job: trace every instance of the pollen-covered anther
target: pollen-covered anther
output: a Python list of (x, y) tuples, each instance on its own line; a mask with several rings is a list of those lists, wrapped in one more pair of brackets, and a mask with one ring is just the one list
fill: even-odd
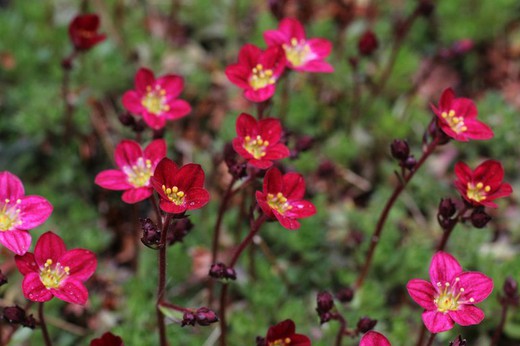
[(297, 67), (303, 65), (308, 59), (311, 53), (311, 49), (305, 40), (299, 40), (295, 38), (291, 38), (290, 44), (283, 44), (282, 46), (286, 54), (287, 59), (292, 65)]
[(148, 112), (149, 112), (155, 115), (160, 115), (164, 112), (170, 110), (170, 106), (165, 103), (167, 102), (166, 97), (166, 90), (162, 89), (159, 85), (156, 85), (154, 89), (150, 86), (146, 86), (146, 95), (142, 98), (141, 102), (142, 106), (146, 108)]
[(249, 136), (244, 137), (244, 142), (243, 146), (255, 159), (259, 159), (265, 156), (266, 154), (266, 149), (269, 145), (269, 143), (266, 139), (265, 141), (260, 137), (262, 136), (257, 135), (255, 139), (253, 139)]
[(137, 188), (147, 186), (149, 185), (150, 178), (153, 174), (152, 169), (152, 164), (151, 160), (145, 159), (141, 157), (136, 161), (134, 165), (128, 166), (123, 167), (123, 172), (127, 175), (127, 179), (130, 184)]
[[(21, 210), (18, 206), (21, 202), (20, 198), (16, 200), (15, 204), (11, 203), (10, 199), (6, 198), (3, 205), (0, 209), (0, 231), (8, 231), (13, 229), (18, 226), (22, 226), (22, 221), (20, 215)], [(2, 205), (1, 201), (0, 205)]]
[(263, 88), (276, 82), (276, 80), (273, 76), (273, 71), (270, 69), (264, 69), (263, 64), (257, 64), (252, 70), (252, 75), (250, 78), (249, 82), (252, 88), (256, 90)]
[(471, 183), (473, 182), (468, 182), (467, 185), (467, 198), (477, 201), (475, 202), (479, 202), (486, 199), (487, 197), (487, 193), (491, 191), (491, 187), (489, 185), (483, 186), (485, 185), (481, 182), (476, 183), (478, 184)]
[(48, 289), (54, 289), (59, 287), (64, 279), (70, 274), (70, 267), (66, 266), (62, 266), (58, 261), (54, 266), (52, 259), (47, 259), (40, 271), (40, 279), (44, 286)]
[(441, 113), (441, 117), (446, 121), (453, 131), (459, 134), (463, 132), (467, 131), (467, 126), (465, 126), (463, 117), (456, 117), (456, 113), (453, 109), (448, 112), (445, 111)]
[(168, 188), (164, 185), (162, 185), (162, 189), (164, 193), (165, 193), (169, 200), (177, 205), (181, 205), (184, 201), (185, 194), (184, 192), (179, 190), (180, 189), (176, 186), (171, 187), (173, 188)]
[(288, 202), (287, 198), (280, 192), (279, 191), (276, 195), (272, 194), (269, 193), (267, 196), (267, 200), (270, 207), (275, 210), (279, 212), (280, 214), (284, 214), (287, 210), (291, 210), (293, 208), (292, 207)]

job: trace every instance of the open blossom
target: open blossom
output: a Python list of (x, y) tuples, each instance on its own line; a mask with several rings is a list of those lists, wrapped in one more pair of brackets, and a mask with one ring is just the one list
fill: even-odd
[(246, 44), (241, 48), (238, 58), (238, 63), (230, 65), (226, 68), (225, 72), (229, 80), (236, 85), (244, 90), (244, 97), (253, 102), (262, 102), (272, 97), (275, 91), (276, 82), (284, 70), (286, 62), (285, 55), (282, 49), (277, 46), (270, 47), (264, 51), (252, 44)]
[(91, 48), (106, 39), (106, 35), (98, 33), (100, 22), (99, 16), (96, 14), (85, 14), (81, 15), (74, 17), (69, 26), (69, 36), (76, 50), (83, 51)]
[(359, 346), (391, 346), (391, 344), (388, 340), (383, 334), (374, 331), (370, 331), (363, 335), (363, 336), (360, 341)]
[(188, 210), (199, 209), (208, 203), (209, 199), (209, 192), (203, 188), (205, 175), (200, 165), (191, 163), (178, 168), (176, 164), (168, 158), (164, 158), (159, 163), (151, 180), (152, 185), (158, 193), (160, 197), (160, 208), (167, 213), (182, 213)]
[(174, 120), (185, 116), (191, 112), (191, 106), (184, 100), (178, 99), (184, 85), (183, 77), (175, 75), (165, 75), (156, 79), (152, 71), (145, 68), (140, 68), (136, 74), (135, 79), (135, 90), (126, 91), (122, 99), (123, 106), (130, 112), (142, 116), (147, 125), (156, 130), (164, 127), (167, 120)]
[(278, 160), (290, 156), (289, 150), (280, 140), (282, 133), (282, 128), (281, 123), (278, 119), (268, 118), (257, 121), (255, 118), (248, 114), (242, 113), (237, 119), (236, 126), (236, 130), (238, 137), (234, 138), (232, 144), (236, 152), (247, 160), (250, 165), (262, 169), (268, 168), (272, 165), (274, 160)]
[(496, 208), (497, 204), (492, 201), (495, 199), (508, 196), (512, 193), (512, 188), (510, 184), (502, 182), (504, 175), (504, 170), (500, 162), (495, 160), (486, 160), (473, 171), (463, 162), (458, 162), (455, 167), (455, 172), (457, 179), (454, 184), (465, 200), (476, 206), (480, 205), (489, 207)]
[(106, 332), (99, 338), (94, 339), (91, 341), (90, 346), (124, 346), (124, 343), (121, 337), (115, 335), (110, 332)]
[(31, 301), (40, 302), (45, 302), (50, 300), (54, 297), (70, 303), (84, 305), (88, 298), (88, 292), (83, 283), (91, 277), (95, 271), (97, 264), (96, 255), (87, 249), (72, 249), (67, 251), (65, 244), (59, 236), (50, 231), (43, 234), (36, 243), (34, 253), (28, 252), (22, 256), (15, 256), (16, 265), (24, 278), (22, 284), (22, 290), (25, 297)]
[(296, 329), (295, 324), (292, 320), (288, 319), (270, 327), (268, 331), (266, 336), (265, 341), (266, 346), (310, 346), (311, 342), (309, 338), (302, 334), (296, 334), (295, 329)]
[(256, 198), (259, 205), (265, 214), (270, 217), (275, 217), (280, 223), (284, 227), (291, 230), (298, 229), (301, 225), (296, 219), (312, 216), (316, 213), (316, 208), (311, 202), (302, 200), (305, 192), (305, 184), (303, 176), (297, 173), (290, 172), (284, 175), (277, 168), (273, 167), (268, 170), (264, 178), (263, 187), (263, 191), (256, 191)]
[(31, 236), (28, 231), (43, 224), (48, 218), (52, 212), (53, 208), (51, 204), (44, 198), (39, 196), (25, 196), (24, 186), (19, 178), (6, 170), (0, 173), (0, 243), (10, 250), (19, 255), (26, 253), (30, 246), (31, 242)]
[(281, 46), (285, 53), (287, 63), (287, 67), (298, 71), (317, 72), (323, 72), (328, 73), (333, 72), (333, 67), (328, 63), (324, 59), (330, 54), (332, 46), (330, 42), (324, 39), (318, 38), (307, 39), (303, 25), (296, 19), (290, 18), (286, 18), (281, 21), (277, 30), (269, 30), (264, 33), (264, 38), (268, 46)]
[(122, 200), (127, 203), (132, 204), (144, 200), (152, 195), (153, 191), (153, 187), (151, 186), (150, 179), (159, 161), (166, 156), (166, 142), (162, 139), (158, 139), (151, 142), (143, 151), (138, 143), (132, 140), (124, 140), (119, 143), (115, 150), (115, 160), (119, 169), (106, 170), (98, 174), (95, 179), (95, 183), (104, 188), (111, 190), (124, 190)]
[(494, 135), (489, 126), (477, 120), (478, 111), (473, 101), (467, 98), (455, 98), (455, 92), (450, 88), (443, 91), (440, 99), (438, 108), (432, 105), (432, 109), (438, 118), (438, 123), (443, 132), (450, 137), (458, 141), (469, 141), (470, 139), (481, 140), (491, 139)]
[(430, 268), (430, 282), (419, 279), (410, 280), (407, 285), (408, 292), (415, 302), (425, 309), (422, 315), (423, 322), (431, 333), (438, 333), (451, 329), (455, 323), (464, 326), (479, 324), (484, 318), (484, 312), (473, 305), (483, 301), (493, 290), (493, 280), (480, 272), (463, 272), (459, 262), (451, 255), (445, 252), (439, 251), (433, 256)]

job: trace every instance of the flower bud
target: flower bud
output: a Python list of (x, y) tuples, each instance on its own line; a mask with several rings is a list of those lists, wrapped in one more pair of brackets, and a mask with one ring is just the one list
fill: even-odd
[(317, 306), (316, 310), (320, 315), (329, 312), (334, 306), (334, 302), (333, 297), (329, 292), (325, 291), (318, 293), (317, 298)]
[(483, 209), (484, 208), (476, 208), (472, 213), (470, 218), (473, 226), (480, 229), (481, 228), (485, 227), (490, 220), (491, 220), (491, 216), (488, 215)]
[(394, 158), (400, 161), (404, 161), (409, 158), (410, 151), (409, 146), (406, 140), (401, 140), (397, 139), (392, 142), (391, 147), (391, 153)]
[(357, 330), (361, 333), (365, 333), (369, 331), (374, 328), (377, 323), (377, 320), (370, 319), (369, 317), (364, 317), (360, 318), (357, 324)]
[(264, 337), (258, 336), (256, 337), (256, 341), (255, 345), (258, 346), (266, 346), (266, 342)]
[(140, 219), (142, 231), (143, 231), (143, 235), (141, 238), (141, 242), (148, 247), (155, 249), (159, 248), (160, 243), (161, 233), (157, 226), (149, 217), (144, 219)]
[(177, 242), (182, 242), (185, 236), (190, 232), (194, 225), (193, 224), (188, 217), (184, 217), (177, 220), (171, 224), (168, 230), (167, 241), (168, 245), (172, 245)]
[(412, 155), (410, 155), (407, 159), (401, 162), (400, 165), (406, 169), (410, 170), (410, 171), (415, 169), (417, 162), (414, 156)]
[(135, 123), (135, 118), (132, 116), (127, 112), (123, 112), (118, 115), (118, 119), (122, 125), (127, 126), (133, 126)]
[(307, 135), (303, 135), (303, 136), (297, 138), (295, 146), (295, 150), (297, 153), (304, 152), (312, 148), (312, 147), (314, 143), (314, 138), (311, 136)]
[(466, 340), (464, 338), (463, 340), (460, 334), (456, 339), (450, 342), (449, 346), (466, 346), (467, 344)]
[(183, 316), (183, 318), (181, 322), (181, 327), (188, 325), (194, 326), (196, 323), (196, 317), (194, 313), (190, 312), (185, 312)]
[(345, 303), (351, 302), (354, 297), (354, 291), (353, 289), (349, 287), (344, 287), (346, 288), (343, 288), (336, 293), (336, 297), (340, 302)]
[(504, 292), (507, 297), (514, 297), (518, 296), (518, 282), (515, 280), (510, 276), (509, 275), (504, 282), (503, 289)]
[(361, 56), (370, 56), (378, 47), (378, 41), (377, 36), (370, 30), (366, 30), (363, 34), (359, 39), (358, 44), (358, 50)]
[(202, 326), (207, 326), (218, 321), (219, 320), (215, 312), (206, 307), (201, 307), (196, 311), (195, 315), (197, 323)]
[(33, 329), (35, 328), (36, 322), (32, 315), (27, 316), (25, 310), (17, 306), (12, 306), (10, 307), (5, 307), (3, 310), (3, 317), (8, 323), (13, 324), (19, 324), (26, 327)]
[(241, 179), (247, 175), (247, 169), (246, 171), (247, 166), (245, 162), (237, 162), (237, 155), (231, 143), (229, 142), (225, 144), (223, 152), (224, 161), (228, 168), (228, 172), (236, 179)]
[(438, 215), (439, 215), (446, 219), (451, 218), (456, 212), (456, 206), (454, 202), (451, 198), (442, 198), (439, 204), (438, 211)]
[(328, 312), (324, 313), (322, 313), (319, 315), (320, 319), (320, 324), (323, 324), (328, 322), (334, 317), (332, 313)]
[(213, 278), (226, 281), (227, 280), (236, 280), (236, 272), (233, 268), (229, 268), (224, 264), (220, 262), (212, 265), (209, 272), (209, 276)]

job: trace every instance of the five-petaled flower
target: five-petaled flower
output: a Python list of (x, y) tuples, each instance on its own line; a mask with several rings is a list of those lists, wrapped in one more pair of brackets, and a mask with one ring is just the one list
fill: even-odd
[(99, 16), (96, 14), (85, 14), (74, 17), (69, 26), (69, 36), (76, 50), (81, 51), (88, 50), (105, 39), (106, 35), (98, 33), (100, 22)]
[(286, 18), (281, 21), (277, 30), (269, 30), (264, 33), (264, 39), (268, 46), (281, 46), (285, 53), (287, 63), (287, 67), (298, 71), (317, 72), (329, 73), (334, 71), (333, 67), (328, 63), (324, 59), (330, 54), (332, 46), (329, 41), (321, 38), (317, 38), (307, 39), (303, 26), (298, 20), (291, 18)]
[(45, 198), (38, 196), (25, 196), (24, 187), (19, 178), (8, 171), (0, 172), (0, 243), (10, 250), (19, 255), (26, 253), (30, 246), (31, 242), (31, 236), (28, 231), (44, 223), (52, 213), (53, 207)]
[(110, 332), (106, 332), (99, 338), (93, 339), (90, 344), (90, 346), (124, 346), (124, 343), (121, 337), (115, 335)]
[(274, 160), (278, 160), (290, 156), (289, 150), (280, 140), (282, 133), (282, 128), (281, 123), (278, 119), (272, 118), (267, 118), (258, 121), (249, 114), (243, 113), (237, 118), (236, 126), (236, 130), (238, 137), (234, 138), (232, 144), (236, 152), (247, 160), (250, 165), (262, 169), (266, 169), (272, 166)]
[(451, 329), (455, 323), (464, 326), (479, 324), (484, 318), (484, 312), (473, 305), (483, 301), (493, 290), (493, 280), (480, 272), (463, 272), (459, 262), (450, 254), (440, 251), (433, 256), (430, 267), (430, 282), (419, 279), (413, 279), (408, 282), (407, 287), (409, 294), (415, 302), (425, 309), (422, 315), (423, 322), (428, 330), (432, 333), (438, 333)]
[(280, 223), (284, 227), (291, 230), (298, 229), (301, 224), (295, 219), (308, 217), (313, 215), (317, 212), (315, 206), (310, 202), (302, 199), (305, 192), (305, 184), (303, 176), (297, 173), (291, 172), (284, 175), (275, 167), (271, 167), (267, 172), (264, 178), (263, 185), (263, 191), (257, 191), (255, 196), (260, 207), (267, 216), (276, 218)]
[(144, 200), (152, 195), (153, 189), (150, 183), (150, 179), (159, 161), (166, 156), (166, 142), (162, 139), (158, 139), (151, 142), (143, 151), (137, 142), (130, 140), (124, 140), (119, 143), (115, 150), (115, 160), (119, 169), (106, 170), (98, 174), (95, 179), (95, 183), (104, 188), (111, 190), (125, 190), (121, 198), (124, 202), (132, 204)]
[(359, 346), (391, 346), (391, 344), (388, 340), (383, 334), (374, 331), (370, 331), (363, 335), (363, 336), (360, 341)]
[(204, 172), (200, 165), (191, 163), (185, 165), (180, 168), (170, 159), (164, 158), (159, 162), (151, 179), (152, 186), (158, 193), (160, 197), (160, 208), (164, 211), (168, 213), (180, 214), (186, 211), (200, 208), (207, 204), (209, 200), (209, 192), (203, 188), (205, 176)]
[(264, 52), (259, 48), (251, 44), (246, 44), (241, 48), (238, 58), (238, 63), (230, 65), (226, 68), (225, 73), (230, 81), (239, 87), (244, 89), (244, 97), (253, 102), (262, 102), (272, 97), (275, 91), (275, 84), (278, 79), (284, 70), (286, 62), (285, 54), (281, 48), (277, 46), (268, 47)]
[(309, 338), (302, 334), (295, 334), (295, 328), (296, 330), (295, 324), (292, 320), (288, 319), (270, 327), (267, 333), (265, 341), (267, 346), (310, 346), (311, 342)]
[(464, 199), (473, 205), (478, 206), (480, 205), (489, 207), (496, 208), (497, 204), (492, 201), (498, 198), (509, 196), (512, 192), (512, 188), (510, 184), (502, 182), (504, 175), (504, 170), (500, 162), (495, 160), (487, 160), (482, 163), (473, 171), (463, 162), (458, 162), (455, 167), (455, 173), (457, 177), (455, 185)]
[(24, 277), (22, 284), (22, 290), (25, 297), (31, 301), (40, 302), (46, 302), (54, 297), (70, 303), (84, 305), (88, 298), (88, 292), (83, 282), (89, 279), (95, 271), (97, 264), (96, 255), (87, 249), (72, 249), (67, 251), (65, 244), (59, 236), (50, 231), (43, 234), (36, 243), (34, 253), (28, 252), (21, 256), (15, 256), (16, 265)]
[(155, 80), (153, 72), (145, 68), (140, 68), (136, 74), (135, 79), (135, 90), (128, 91), (123, 95), (122, 102), (124, 107), (130, 112), (142, 116), (147, 125), (156, 130), (164, 127), (167, 120), (174, 120), (185, 116), (191, 112), (191, 107), (185, 100), (177, 99), (182, 91), (184, 84), (183, 78), (176, 75), (165, 75)]
[(430, 106), (438, 119), (438, 123), (443, 132), (450, 137), (458, 141), (469, 141), (470, 139), (481, 140), (491, 139), (494, 135), (489, 126), (477, 120), (478, 111), (473, 101), (467, 98), (455, 98), (455, 92), (450, 88), (443, 91), (440, 99), (438, 108), (432, 105)]

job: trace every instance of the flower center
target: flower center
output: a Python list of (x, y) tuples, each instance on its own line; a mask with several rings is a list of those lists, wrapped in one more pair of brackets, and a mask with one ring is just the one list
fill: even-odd
[(20, 226), (22, 223), (19, 216), (20, 212), (20, 208), (18, 206), (21, 202), (20, 198), (16, 202), (16, 204), (10, 204), (11, 201), (9, 199), (5, 199), (2, 207), (0, 210), (0, 231), (8, 231), (13, 230), (16, 226)]
[(481, 182), (477, 183), (476, 185), (470, 182), (467, 185), (467, 196), (468, 198), (477, 202), (481, 202), (481, 201), (486, 199), (487, 195), (487, 194), (491, 189), (492, 188), (488, 185), (484, 186), (485, 185)]
[(449, 282), (445, 282), (444, 285), (440, 282), (437, 282), (437, 286), (440, 290), (439, 293), (434, 300), (434, 304), (435, 303), (439, 312), (446, 313), (450, 311), (454, 311), (458, 309), (459, 305), (464, 304), (471, 303), (475, 302), (473, 297), (468, 300), (461, 299), (461, 296), (464, 292), (466, 290), (459, 285), (460, 278), (457, 277), (453, 286), (451, 286)]
[(267, 196), (267, 200), (268, 204), (270, 207), (278, 212), (283, 215), (286, 211), (292, 209), (292, 207), (288, 202), (286, 197), (280, 192), (279, 192), (275, 195), (269, 193)]
[(171, 187), (173, 188), (168, 188), (164, 185), (162, 185), (163, 192), (164, 192), (170, 201), (177, 205), (179, 205), (183, 204), (185, 196), (185, 194), (183, 191), (179, 191), (179, 188), (176, 186)]
[(284, 339), (280, 339), (273, 341), (275, 342), (269, 342), (268, 346), (285, 346), (290, 345), (291, 341), (292, 340), (288, 337)]
[(149, 185), (150, 177), (153, 176), (152, 168), (152, 164), (150, 160), (146, 160), (141, 156), (135, 163), (135, 164), (131, 166), (127, 166), (123, 167), (123, 171), (127, 176), (127, 181), (132, 185), (137, 188), (147, 186)]
[(252, 70), (252, 74), (249, 79), (249, 83), (251, 87), (255, 90), (259, 89), (264, 88), (269, 85), (274, 84), (276, 80), (273, 76), (273, 71), (270, 69), (264, 69), (263, 64), (257, 64)]
[(265, 156), (266, 154), (266, 149), (268, 145), (269, 147), (269, 142), (262, 139), (261, 136), (257, 135), (255, 139), (253, 139), (249, 136), (244, 137), (244, 142), (243, 146), (255, 159), (259, 159)]
[(88, 29), (78, 29), (76, 32), (80, 37), (86, 39), (90, 39), (96, 36), (96, 32)]
[(65, 278), (69, 275), (70, 269), (68, 266), (63, 267), (58, 261), (54, 266), (52, 259), (47, 259), (45, 263), (43, 268), (41, 268), (40, 275), (40, 279), (44, 286), (48, 289), (54, 288), (58, 288), (63, 280)]
[(455, 133), (459, 134), (463, 132), (467, 131), (467, 126), (464, 125), (464, 118), (462, 117), (456, 117), (456, 114), (454, 110), (450, 110), (449, 112), (445, 112), (445, 111), (441, 113), (441, 116), (451, 128)]
[(143, 98), (142, 97), (141, 103), (149, 112), (155, 115), (161, 115), (161, 113), (166, 112), (170, 110), (170, 106), (166, 104), (166, 91), (157, 84), (153, 90), (151, 86), (147, 86), (147, 92)]
[(304, 39), (299, 41), (295, 38), (291, 38), (291, 44), (283, 44), (282, 46), (286, 54), (287, 59), (293, 66), (297, 67), (302, 65), (308, 61), (311, 50), (309, 46)]

